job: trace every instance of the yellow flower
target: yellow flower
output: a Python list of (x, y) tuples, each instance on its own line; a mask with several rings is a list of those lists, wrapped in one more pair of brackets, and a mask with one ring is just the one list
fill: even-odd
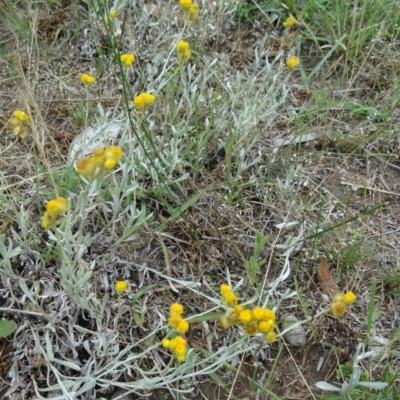
[(231, 325), (231, 323), (227, 317), (221, 317), (220, 320), (220, 324), (223, 329), (229, 329)]
[(170, 349), (179, 362), (184, 362), (186, 357), (187, 348), (187, 344), (185, 340), (180, 336), (178, 336), (172, 339), (164, 338), (161, 343), (163, 347)]
[(292, 56), (287, 60), (286, 64), (289, 69), (292, 70), (296, 68), (300, 65), (300, 59), (296, 56)]
[(266, 343), (271, 343), (275, 342), (277, 337), (276, 333), (271, 331), (272, 332), (268, 332), (265, 336), (265, 340), (268, 342)]
[[(24, 111), (16, 110), (13, 114), (14, 119), (13, 117), (14, 123), (16, 118), (19, 122), (19, 124), (31, 125), (30, 124), (30, 119), (26, 113)], [(12, 123), (14, 126), (13, 120)]]
[(258, 331), (262, 333), (265, 333), (271, 331), (275, 328), (275, 324), (272, 323), (267, 321), (260, 321), (258, 324)]
[(224, 284), (220, 286), (220, 291), (221, 295), (223, 293), (230, 292), (232, 291), (229, 285), (225, 284)]
[(133, 102), (136, 108), (140, 109), (138, 110), (143, 110), (145, 109), (152, 104), (155, 100), (155, 96), (152, 95), (148, 93), (141, 93), (133, 99)]
[(284, 22), (283, 24), (285, 28), (288, 28), (294, 26), (297, 22), (296, 20), (293, 16), (289, 16)]
[(120, 58), (121, 62), (128, 67), (132, 65), (135, 60), (135, 56), (132, 54), (122, 54)]
[(187, 321), (183, 320), (176, 326), (176, 331), (179, 333), (186, 333), (189, 329), (189, 323)]
[(58, 197), (57, 199), (49, 201), (46, 206), (47, 213), (50, 215), (57, 216), (62, 214), (66, 212), (67, 208), (67, 201), (62, 197)]
[(178, 303), (175, 303), (171, 305), (170, 308), (171, 313), (182, 314), (183, 312), (183, 307), (182, 305)]
[(180, 6), (185, 12), (190, 10), (190, 9), (192, 5), (192, 0), (180, 0), (179, 4)]
[(236, 305), (238, 301), (236, 295), (232, 292), (228, 292), (223, 294), (224, 304), (226, 304), (228, 306), (234, 306)]
[(255, 307), (252, 311), (253, 318), (256, 320), (260, 320), (264, 318), (264, 310), (260, 307)]
[(109, 146), (105, 151), (104, 153), (106, 160), (113, 160), (117, 162), (122, 158), (123, 154), (122, 148), (118, 146)]
[(179, 41), (176, 46), (178, 54), (178, 59), (180, 63), (183, 63), (190, 59), (191, 53), (191, 52), (189, 48), (189, 43), (185, 41)]
[(236, 305), (234, 309), (234, 311), (236, 315), (240, 315), (240, 313), (244, 310), (243, 306), (239, 305)]
[(355, 294), (351, 291), (344, 294), (343, 299), (343, 301), (347, 304), (352, 304), (356, 299), (357, 298)]
[(199, 15), (199, 8), (198, 4), (193, 3), (190, 7), (188, 13), (190, 21), (191, 20), (197, 20)]
[(264, 314), (263, 319), (266, 320), (270, 320), (275, 321), (276, 317), (275, 313), (273, 313), (275, 312), (269, 309), (264, 309)]
[(176, 46), (177, 47), (177, 51), (179, 52), (183, 52), (187, 49), (189, 48), (189, 43), (185, 41), (179, 41)]
[(27, 129), (25, 127), (21, 126), (15, 126), (14, 130), (13, 131), (14, 135), (18, 137), (19, 139), (23, 139), (27, 137)]
[(344, 302), (340, 301), (336, 302), (333, 302), (331, 305), (331, 310), (332, 314), (336, 317), (342, 317), (346, 312), (346, 305)]
[(244, 310), (239, 314), (239, 318), (241, 322), (246, 323), (250, 322), (252, 319), (252, 314), (250, 310)]
[(342, 293), (336, 293), (333, 298), (333, 301), (336, 302), (343, 302), (344, 296), (344, 294)]
[(115, 19), (118, 15), (118, 11), (116, 9), (112, 9), (111, 11), (110, 9), (110, 17), (111, 19)]
[(105, 164), (104, 164), (107, 169), (109, 170), (113, 169), (116, 165), (117, 164), (115, 160), (113, 159), (109, 159), (107, 160), (106, 160)]
[(182, 316), (179, 314), (174, 313), (168, 318), (168, 322), (169, 324), (172, 328), (176, 328), (183, 320)]
[(143, 99), (144, 97), (145, 105), (148, 106), (154, 103), (155, 99), (155, 96), (148, 93), (142, 93)]
[(67, 207), (68, 205), (66, 200), (62, 197), (58, 197), (57, 199), (51, 200), (46, 204), (46, 212), (41, 218), (43, 228), (47, 229), (49, 227), (55, 223), (58, 216), (66, 212), (67, 211)]
[(115, 291), (118, 296), (120, 296), (127, 290), (128, 286), (127, 282), (123, 280), (120, 280), (116, 282), (115, 287)]
[(42, 227), (46, 229), (50, 226), (55, 222), (56, 218), (55, 216), (51, 215), (46, 212), (41, 218), (42, 226)]
[(81, 75), (81, 81), (86, 85), (90, 85), (94, 83), (96, 78), (88, 74), (85, 73)]

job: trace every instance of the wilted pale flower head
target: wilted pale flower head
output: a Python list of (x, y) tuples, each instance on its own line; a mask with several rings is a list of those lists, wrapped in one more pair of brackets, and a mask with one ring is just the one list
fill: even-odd
[(189, 19), (192, 20), (197, 20), (199, 15), (199, 8), (198, 4), (194, 3), (190, 6), (188, 13)]
[(94, 83), (95, 81), (95, 77), (91, 75), (85, 73), (81, 75), (81, 82), (86, 85), (90, 85)]
[(300, 65), (300, 59), (296, 56), (292, 56), (287, 60), (286, 64), (289, 69), (292, 70), (296, 68)]
[(283, 24), (285, 28), (288, 28), (294, 26), (297, 22), (296, 20), (293, 16), (289, 16), (284, 22)]
[(135, 56), (132, 54), (122, 54), (120, 58), (121, 62), (125, 65), (127, 66), (131, 66), (135, 60)]

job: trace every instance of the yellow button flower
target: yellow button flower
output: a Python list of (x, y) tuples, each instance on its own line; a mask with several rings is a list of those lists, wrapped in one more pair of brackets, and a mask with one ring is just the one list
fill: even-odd
[(180, 0), (179, 4), (181, 8), (185, 11), (189, 11), (192, 5), (192, 0)]
[(357, 298), (355, 294), (351, 291), (344, 294), (343, 299), (343, 300), (346, 304), (350, 304), (354, 302), (356, 299)]
[(47, 213), (51, 215), (57, 216), (62, 214), (66, 212), (67, 208), (67, 201), (62, 197), (58, 197), (57, 199), (49, 201), (46, 206)]
[(183, 312), (183, 306), (179, 303), (175, 303), (171, 305), (170, 308), (171, 313), (182, 314)]
[(297, 22), (296, 20), (293, 16), (289, 16), (284, 22), (283, 24), (285, 28), (288, 28), (294, 26)]
[(252, 319), (252, 314), (250, 310), (244, 310), (239, 314), (239, 318), (241, 322), (247, 323), (251, 321)]
[(41, 218), (43, 228), (47, 229), (49, 227), (55, 223), (57, 219), (57, 217), (65, 213), (67, 210), (68, 205), (66, 200), (62, 197), (58, 197), (57, 199), (51, 200), (46, 204), (46, 212)]
[(118, 296), (120, 296), (127, 290), (128, 286), (127, 282), (123, 280), (120, 280), (116, 282), (115, 287), (115, 291)]
[(153, 104), (155, 100), (155, 96), (152, 95), (148, 93), (141, 93), (133, 99), (133, 102), (136, 108), (138, 108), (140, 110), (144, 110), (149, 106)]
[(287, 60), (286, 65), (290, 70), (292, 70), (296, 68), (300, 65), (300, 59), (296, 56), (292, 56)]
[(110, 9), (110, 17), (111, 19), (115, 19), (118, 15), (118, 11), (116, 9), (112, 9), (111, 11)]
[(81, 75), (81, 81), (86, 85), (90, 85), (94, 83), (95, 81), (95, 77), (91, 75), (85, 73)]
[(176, 330), (179, 333), (186, 333), (189, 329), (189, 323), (187, 321), (183, 320), (177, 325)]
[(189, 43), (186, 41), (179, 41), (176, 46), (178, 52), (182, 52), (189, 48)]
[(260, 320), (263, 319), (264, 315), (264, 310), (260, 307), (255, 307), (252, 311), (253, 318), (256, 320)]
[(135, 56), (132, 54), (122, 54), (120, 58), (121, 62), (128, 67), (132, 65), (135, 60)]

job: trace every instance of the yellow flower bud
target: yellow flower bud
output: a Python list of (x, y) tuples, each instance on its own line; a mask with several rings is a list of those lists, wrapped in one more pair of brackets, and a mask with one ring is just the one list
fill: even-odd
[(296, 20), (293, 16), (289, 16), (284, 22), (283, 24), (285, 28), (288, 28), (294, 26), (297, 22)]
[(300, 59), (296, 56), (292, 56), (287, 60), (286, 64), (289, 69), (292, 70), (296, 68), (300, 65)]

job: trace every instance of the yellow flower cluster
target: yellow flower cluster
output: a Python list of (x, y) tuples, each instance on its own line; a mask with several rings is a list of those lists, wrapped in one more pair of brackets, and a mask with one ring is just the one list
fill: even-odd
[(297, 23), (296, 19), (292, 16), (289, 16), (284, 22), (283, 24), (285, 28), (289, 28), (293, 26)]
[(168, 320), (169, 325), (179, 333), (186, 333), (189, 329), (189, 323), (183, 319), (182, 315), (183, 313), (183, 307), (180, 303), (175, 303), (170, 306), (170, 316)]
[(67, 210), (68, 205), (66, 200), (62, 197), (59, 197), (56, 199), (48, 201), (45, 214), (43, 215), (41, 219), (42, 221), (42, 225), (45, 229), (52, 225), (56, 221), (57, 217), (65, 213)]
[(220, 319), (221, 324), (223, 328), (228, 329), (233, 324), (242, 327), (247, 334), (252, 335), (262, 333), (269, 344), (275, 341), (277, 336), (274, 331), (276, 327), (275, 321), (276, 317), (275, 312), (267, 308), (256, 307), (252, 309), (246, 309), (242, 306), (237, 304), (237, 299), (228, 285), (221, 285), (220, 290), (224, 305), (233, 306), (233, 308), (229, 310), (225, 316)]
[(356, 299), (356, 295), (351, 291), (350, 291), (346, 293), (337, 293), (334, 297), (333, 302), (331, 305), (331, 310), (332, 314), (336, 317), (341, 317), (345, 314), (347, 309), (347, 305), (349, 305), (353, 303)]
[(237, 297), (236, 296), (232, 291), (231, 287), (228, 285), (224, 284), (220, 286), (220, 292), (223, 300), (223, 304), (227, 306), (236, 306), (238, 303)]
[(148, 93), (141, 93), (133, 99), (134, 106), (138, 109), (140, 110), (144, 110), (149, 106), (153, 104), (155, 100), (155, 96)]
[[(170, 315), (168, 319), (169, 325), (178, 333), (186, 333), (189, 329), (189, 323), (183, 319), (182, 315), (184, 311), (183, 306), (179, 303), (175, 303), (170, 306)], [(186, 341), (181, 336), (177, 336), (173, 339), (163, 338), (162, 345), (166, 348), (170, 349), (171, 351), (180, 362), (184, 362), (186, 357), (187, 347)]]
[(286, 65), (290, 70), (292, 70), (296, 68), (300, 65), (300, 59), (296, 56), (292, 56), (287, 60)]
[(81, 82), (86, 85), (90, 85), (94, 83), (95, 81), (95, 77), (91, 75), (85, 73), (81, 75)]
[(186, 357), (187, 349), (187, 344), (185, 340), (180, 336), (176, 336), (176, 337), (172, 339), (164, 338), (162, 341), (163, 348), (164, 347), (168, 349), (172, 352), (179, 362), (184, 362)]
[(91, 157), (87, 157), (80, 159), (76, 162), (76, 168), (80, 174), (86, 177), (92, 178), (96, 177), (100, 175), (105, 171), (113, 169), (121, 158), (122, 158), (123, 154), (121, 147), (117, 146), (109, 146), (107, 149), (101, 148), (94, 150)]
[(115, 291), (118, 296), (120, 296), (127, 290), (128, 286), (127, 282), (123, 280), (120, 280), (115, 283)]
[(180, 0), (179, 4), (182, 9), (184, 10), (185, 14), (189, 20), (196, 20), (198, 17), (199, 13), (199, 9), (198, 4), (192, 2), (192, 0)]
[(135, 56), (132, 54), (122, 54), (120, 57), (121, 62), (126, 66), (131, 66), (135, 60)]
[(28, 116), (25, 112), (20, 110), (16, 110), (15, 112), (14, 110), (13, 116), (11, 120), (11, 124), (15, 127), (13, 131), (16, 136), (21, 139), (25, 138), (27, 135), (27, 131), (25, 127), (26, 125), (30, 125), (31, 122), (29, 117)]
[(189, 43), (185, 41), (179, 41), (176, 46), (177, 51), (178, 55), (178, 59), (180, 64), (182, 64), (189, 60), (189, 59), (191, 56), (191, 51), (189, 48)]
[(118, 11), (116, 9), (112, 9), (111, 11), (110, 9), (110, 17), (111, 19), (115, 19), (118, 15)]

